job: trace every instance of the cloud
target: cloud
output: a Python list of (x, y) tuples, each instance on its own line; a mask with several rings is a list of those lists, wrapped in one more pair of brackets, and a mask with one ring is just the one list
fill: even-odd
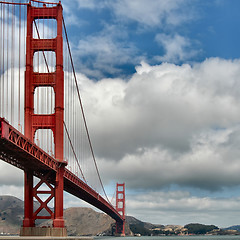
[[(1, 189), (2, 194), (4, 194), (4, 193), (3, 189), (8, 190), (8, 187), (9, 188), (13, 189), (9, 186), (15, 186), (16, 188), (20, 186), (21, 188), (23, 185), (23, 171), (6, 163), (2, 161), (0, 161), (0, 165), (1, 173), (0, 177)], [(12, 191), (11, 192), (14, 196), (14, 191)], [(6, 191), (8, 192), (10, 191)]]
[(112, 3), (110, 2), (117, 17), (121, 18), (121, 20), (125, 19), (132, 20), (149, 27), (167, 27), (163, 25), (170, 25), (175, 26), (179, 25), (184, 22), (193, 18), (191, 11), (180, 11), (180, 9), (188, 9), (183, 7), (184, 6), (186, 7), (190, 2), (187, 0), (169, 0), (171, 1), (153, 0), (149, 1), (143, 0), (133, 0), (129, 1), (125, 0), (120, 0)]
[[(223, 226), (236, 223), (237, 215), (234, 209), (238, 209), (239, 198), (228, 198), (224, 199), (216, 198), (193, 196), (188, 192), (178, 191), (161, 192), (174, 185), (179, 189), (188, 188), (222, 192), (224, 187), (238, 187), (240, 180), (239, 174), (240, 114), (239, 104), (240, 96), (239, 78), (240, 72), (240, 60), (226, 60), (218, 58), (210, 58), (201, 63), (178, 65), (166, 63), (153, 66), (143, 62), (136, 69), (136, 73), (128, 80), (117, 78), (105, 78), (99, 81), (93, 81), (82, 74), (78, 74), (78, 79), (91, 137), (101, 175), (105, 184), (110, 184), (117, 181), (125, 181), (129, 192), (127, 205), (128, 213), (147, 221), (158, 223), (178, 223), (183, 224), (196, 221), (208, 224), (212, 223)], [(6, 186), (17, 186), (23, 180), (22, 175), (16, 173), (2, 165), (3, 172), (0, 191), (8, 191)], [(131, 190), (143, 191), (134, 195)], [(65, 206), (69, 206), (73, 203), (69, 199)], [(233, 217), (227, 223), (226, 216), (230, 218), (230, 213)], [(15, 176), (9, 181), (8, 175)], [(158, 216), (168, 216), (163, 219)], [(225, 217), (221, 220), (223, 212)]]
[[(77, 4), (76, 1), (62, 1), (63, 8), (64, 10), (63, 14), (65, 23), (69, 26), (73, 25), (75, 27), (79, 27), (86, 26), (88, 23), (84, 20), (81, 18), (79, 18), (78, 14), (77, 14), (72, 10), (77, 8), (75, 7), (78, 6), (78, 2)], [(84, 1), (87, 3), (89, 3), (89, 1)]]
[(24, 189), (22, 185), (21, 187), (15, 185), (11, 185), (7, 184), (8, 185), (1, 185), (0, 188), (0, 196), (3, 195), (7, 195), (14, 196), (22, 200), (23, 200), (24, 193)]
[[(111, 25), (105, 24), (101, 32), (97, 34), (93, 35), (89, 35), (79, 41), (77, 46), (74, 47), (74, 54), (77, 60), (80, 65), (81, 72), (95, 78), (103, 78), (105, 73), (110, 74), (123, 74), (123, 70), (119, 66), (127, 64), (135, 64), (140, 61), (138, 55), (137, 57), (138, 50), (134, 44), (127, 42), (127, 34), (126, 30), (122, 28), (115, 25)], [(81, 59), (77, 58), (81, 55)]]
[(164, 56), (155, 56), (155, 59), (159, 61), (174, 62), (176, 63), (188, 60), (197, 55), (198, 51), (192, 49), (192, 45), (191, 40), (178, 34), (176, 34), (173, 36), (167, 35), (163, 33), (164, 34), (157, 34), (155, 38), (159, 45), (163, 47), (165, 51), (166, 52)]
[[(113, 1), (109, 0), (104, 0), (100, 2), (96, 0), (88, 0), (90, 1), (82, 0), (73, 0), (70, 4), (76, 8), (81, 9), (85, 9), (93, 11), (97, 11), (105, 9), (111, 10), (115, 15), (118, 21), (134, 21), (140, 24), (150, 27), (163, 27), (164, 25), (168, 25), (177, 26), (191, 19), (196, 18), (196, 14), (197, 13), (193, 14), (193, 1), (185, 0), (167, 0), (169, 1), (155, 0), (148, 1), (144, 0), (130, 0), (132, 1), (122, 0)], [(64, 9), (69, 9), (69, 2), (67, 6), (64, 2)], [(71, 14), (68, 10), (67, 14)], [(184, 10), (181, 9), (188, 9)]]
[(141, 66), (136, 67), (136, 72), (128, 82), (121, 79), (105, 79), (95, 82), (85, 78), (82, 86), (82, 95), (89, 125), (92, 135), (93, 145), (103, 174), (106, 182), (116, 179), (128, 182), (129, 188), (159, 189), (172, 184), (177, 184), (181, 186), (191, 186), (203, 189), (218, 190), (223, 186), (234, 186), (239, 184), (238, 147), (238, 138), (240, 113), (239, 106), (239, 60), (232, 61), (216, 58), (212, 58), (192, 66), (185, 64), (181, 66), (165, 63), (160, 65), (152, 66), (142, 62)]
[[(144, 62), (136, 68), (136, 73), (128, 81), (119, 78), (111, 79), (103, 79), (96, 82), (89, 79), (82, 74), (78, 74), (79, 84), (94, 148), (104, 181), (108, 183), (115, 180), (127, 181), (129, 188), (160, 189), (173, 184), (204, 189), (212, 191), (220, 190), (225, 186), (237, 186), (239, 182), (239, 138), (240, 126), (239, 122), (240, 112), (238, 104), (240, 99), (239, 75), (240, 71), (239, 60), (227, 60), (216, 58), (210, 58), (201, 63), (197, 63), (192, 66), (185, 64), (180, 66), (166, 63), (155, 66), (151, 66)], [(7, 178), (3, 177), (2, 183)], [(18, 180), (10, 184), (18, 183)]]
[[(220, 190), (224, 186), (235, 186), (239, 185), (240, 179), (238, 173), (240, 169), (238, 163), (239, 150), (234, 154), (233, 154), (228, 144), (229, 132), (228, 135), (225, 131), (216, 133), (210, 132), (201, 139), (198, 135), (198, 142), (192, 144), (190, 151), (180, 154), (175, 154), (168, 150), (164, 150), (159, 147), (148, 149), (139, 149), (137, 154), (129, 154), (116, 163), (102, 160), (100, 163), (103, 168), (101, 172), (108, 175), (110, 181), (114, 179), (124, 181), (128, 183), (128, 188), (137, 189), (161, 189), (167, 186), (176, 185), (182, 187), (186, 186), (200, 189), (215, 190), (213, 191)], [(231, 160), (229, 160), (229, 156), (232, 156)], [(221, 146), (225, 143), (225, 147)]]
[(74, 1), (78, 3), (78, 7), (80, 8), (84, 8), (95, 9), (97, 5), (95, 0), (85, 1), (87, 0), (76, 0), (78, 1)]
[(126, 205), (128, 214), (133, 215), (137, 218), (143, 221), (151, 222), (157, 224), (179, 224), (184, 225), (193, 222), (199, 222), (205, 224), (214, 224), (220, 227), (225, 227), (236, 224), (240, 212), (235, 210), (239, 208), (239, 198), (220, 198), (200, 197), (192, 196), (188, 191), (173, 191), (165, 192), (158, 191), (154, 192), (141, 193), (134, 195), (128, 195)]
[(95, 0), (75, 0), (71, 1), (73, 5), (77, 6), (80, 10), (81, 8), (93, 10), (101, 8), (105, 6), (107, 1), (106, 0), (100, 1), (102, 2)]

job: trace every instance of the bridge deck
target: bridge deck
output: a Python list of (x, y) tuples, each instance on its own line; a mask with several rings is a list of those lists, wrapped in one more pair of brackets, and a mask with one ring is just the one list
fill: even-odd
[[(38, 177), (45, 176), (48, 172), (48, 180), (51, 184), (55, 185), (55, 174), (58, 168), (62, 164), (68, 164), (65, 162), (59, 162), (44, 151), (18, 131), (10, 125), (7, 121), (0, 117), (0, 159), (23, 170), (32, 170), (35, 176)], [(122, 216), (117, 212), (115, 208), (102, 197), (94, 190), (69, 170), (65, 168), (64, 177), (64, 190), (77, 197), (87, 202), (101, 210), (106, 213), (118, 222), (123, 222)]]

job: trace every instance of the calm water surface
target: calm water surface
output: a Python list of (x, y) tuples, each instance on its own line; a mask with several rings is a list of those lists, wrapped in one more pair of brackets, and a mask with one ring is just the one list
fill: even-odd
[(240, 240), (240, 236), (231, 236), (227, 235), (229, 236), (160, 236), (150, 237), (146, 236), (138, 237), (101, 237), (97, 237), (94, 239), (99, 240), (137, 240)]

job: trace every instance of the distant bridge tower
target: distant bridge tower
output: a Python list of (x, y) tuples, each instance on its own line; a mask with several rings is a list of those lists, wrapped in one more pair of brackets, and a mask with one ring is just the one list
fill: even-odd
[(125, 236), (125, 183), (120, 184), (118, 183), (117, 182), (116, 189), (116, 209), (120, 214), (123, 217), (124, 221), (122, 222), (116, 222), (116, 235)]
[[(41, 229), (35, 227), (35, 219), (53, 219), (53, 224), (52, 233), (47, 234), (52, 235), (61, 236), (66, 235), (66, 230), (63, 217), (63, 175), (66, 164), (63, 159), (63, 151), (64, 147), (63, 134), (64, 128), (63, 124), (64, 118), (64, 83), (63, 60), (62, 13), (62, 6), (59, 2), (56, 6), (50, 7), (42, 6), (44, 7), (33, 7), (30, 2), (27, 7), (27, 27), (26, 50), (25, 92), (25, 134), (33, 143), (35, 134), (38, 129), (51, 129), (54, 137), (55, 151), (55, 156), (56, 160), (62, 163), (58, 169), (55, 176), (50, 175), (46, 170), (45, 175), (38, 176), (41, 181), (34, 187), (33, 180), (34, 170), (38, 166), (32, 166), (29, 163), (29, 167), (25, 172), (25, 187), (24, 191), (25, 205), (23, 225), (21, 231), (21, 235), (36, 235), (41, 234)], [(34, 92), (37, 87), (52, 87), (55, 94), (55, 112), (52, 114), (38, 114), (34, 113)], [(55, 52), (56, 60), (56, 71), (45, 73), (34, 72), (33, 60), (34, 54), (39, 51), (50, 51)], [(55, 19), (57, 22), (57, 34), (56, 38), (50, 39), (37, 39), (33, 38), (33, 28), (35, 19)], [(40, 206), (35, 212), (33, 206), (34, 198), (39, 202)], [(54, 198), (54, 212), (49, 208), (48, 203)], [(48, 187), (48, 191), (41, 191), (39, 188), (44, 185)], [(45, 201), (41, 199), (41, 194), (49, 195)], [(46, 217), (38, 213), (45, 209), (47, 213)]]

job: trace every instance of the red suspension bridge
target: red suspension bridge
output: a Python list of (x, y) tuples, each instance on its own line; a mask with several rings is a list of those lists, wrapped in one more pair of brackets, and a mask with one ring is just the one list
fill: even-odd
[[(103, 186), (97, 166), (82, 105), (76, 72), (75, 71), (66, 28), (63, 16), (62, 2), (54, 3), (33, 0), (16, 2), (0, 1), (0, 146), (0, 159), (24, 171), (24, 218), (21, 230), (21, 235), (43, 235), (46, 230), (36, 226), (36, 219), (52, 219), (51, 235), (64, 236), (66, 232), (63, 215), (63, 190), (87, 202), (101, 210), (116, 220), (116, 234), (124, 235), (125, 217), (125, 184), (117, 184), (116, 195), (116, 207), (109, 202)], [(34, 210), (34, 201), (39, 202), (39, 207)], [(52, 203), (54, 208), (48, 207)]]

